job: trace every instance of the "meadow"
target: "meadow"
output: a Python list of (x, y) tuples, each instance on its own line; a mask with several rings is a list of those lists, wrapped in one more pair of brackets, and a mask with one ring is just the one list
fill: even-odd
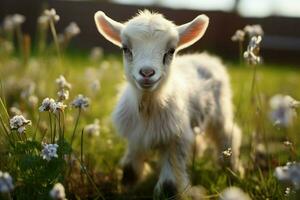
[[(72, 51), (72, 46), (57, 47), (57, 37), (51, 30), (54, 37), (54, 42), (50, 42), (46, 47), (32, 51), (24, 35), (21, 46), (19, 40), (9, 39), (5, 34), (1, 36), (0, 55), (0, 78), (1, 82), (0, 121), (0, 171), (9, 173), (12, 178), (13, 187), (0, 195), (2, 199), (51, 199), (49, 193), (56, 183), (61, 183), (64, 187), (67, 199), (152, 199), (152, 194), (157, 176), (157, 167), (155, 151), (152, 159), (148, 161), (149, 167), (148, 174), (142, 182), (135, 187), (129, 189), (121, 185), (120, 181), (122, 173), (119, 163), (126, 145), (125, 141), (118, 136), (111, 121), (111, 113), (116, 103), (120, 91), (125, 81), (123, 70), (121, 53), (116, 55), (103, 53), (101, 48), (93, 49), (91, 53), (87, 51)], [(299, 118), (295, 117), (285, 127), (275, 122), (270, 119), (272, 109), (269, 102), (272, 97), (277, 94), (289, 95), (296, 99), (300, 99), (300, 69), (293, 66), (270, 64), (266, 63), (253, 66), (248, 64), (225, 61), (229, 72), (234, 93), (235, 119), (242, 129), (243, 137), (241, 156), (245, 171), (244, 178), (227, 168), (221, 168), (211, 156), (212, 149), (207, 149), (205, 154), (201, 157), (197, 157), (195, 152), (189, 163), (189, 172), (191, 179), (191, 187), (184, 191), (186, 199), (219, 199), (222, 191), (231, 186), (239, 187), (253, 199), (297, 199), (299, 192), (292, 184), (282, 184), (274, 174), (276, 167), (283, 166), (289, 161), (298, 161), (300, 153), (299, 142), (300, 127)], [(22, 115), (29, 121), (19, 127), (13, 128), (10, 121), (15, 115)], [(42, 101), (46, 98), (53, 98), (53, 101), (62, 102), (55, 108), (47, 108)], [(57, 152), (45, 152), (45, 144), (58, 144)], [(68, 98), (61, 99), (59, 91), (68, 92)], [(88, 98), (78, 97), (79, 93)]]

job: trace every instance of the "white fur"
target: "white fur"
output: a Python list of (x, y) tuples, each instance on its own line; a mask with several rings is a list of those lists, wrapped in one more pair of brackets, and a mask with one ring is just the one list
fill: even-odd
[[(219, 156), (222, 156), (222, 152), (231, 146), (233, 153), (230, 162), (233, 169), (238, 170), (239, 166), (239, 150), (241, 139), (240, 131), (233, 121), (232, 97), (228, 75), (225, 68), (218, 58), (213, 57), (205, 53), (180, 56), (170, 56), (167, 63), (162, 62), (164, 56), (170, 47), (176, 47), (177, 51), (197, 41), (204, 33), (208, 24), (208, 18), (202, 15), (191, 22), (181, 26), (176, 26), (159, 14), (155, 14), (145, 11), (125, 23), (123, 28), (119, 30), (120, 34), (119, 44), (129, 46), (132, 54), (124, 54), (125, 72), (128, 82), (123, 92), (113, 115), (114, 122), (119, 133), (128, 140), (128, 149), (122, 161), (123, 165), (131, 165), (138, 174), (142, 172), (145, 158), (150, 150), (158, 150), (162, 157), (161, 162), (162, 166), (158, 182), (155, 191), (159, 193), (164, 182), (170, 181), (177, 185), (179, 189), (183, 189), (189, 183), (186, 171), (186, 162), (191, 152), (191, 148), (195, 139), (193, 128), (197, 126), (213, 140), (217, 147)], [(144, 89), (139, 83), (142, 78), (138, 71), (145, 66), (149, 66), (155, 69), (155, 75), (150, 79), (157, 82), (149, 89)], [(102, 13), (95, 16), (96, 24), (98, 18), (103, 17)], [(194, 28), (200, 29), (196, 32), (190, 33)]]

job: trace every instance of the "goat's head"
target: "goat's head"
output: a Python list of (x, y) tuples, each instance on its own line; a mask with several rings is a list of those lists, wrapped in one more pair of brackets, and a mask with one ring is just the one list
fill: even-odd
[(140, 90), (147, 91), (154, 91), (168, 76), (171, 63), (175, 53), (179, 50), (189, 46), (201, 38), (206, 31), (209, 21), (208, 17), (204, 15), (200, 15), (190, 22), (179, 26), (177, 26), (163, 17), (161, 14), (152, 13), (146, 10), (146, 11), (141, 12), (135, 17), (125, 23), (120, 23), (115, 21), (108, 17), (101, 11), (95, 12), (95, 22), (99, 32), (108, 40), (114, 44), (122, 48), (124, 56), (125, 70), (127, 78), (134, 86)]

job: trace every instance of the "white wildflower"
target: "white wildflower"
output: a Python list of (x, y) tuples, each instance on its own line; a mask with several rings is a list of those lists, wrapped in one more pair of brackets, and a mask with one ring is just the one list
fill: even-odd
[(90, 85), (91, 90), (94, 92), (96, 92), (100, 90), (101, 86), (99, 80), (96, 79), (92, 81)]
[(26, 129), (25, 126), (22, 126), (17, 129), (20, 134), (25, 132)]
[(249, 37), (250, 38), (254, 36), (262, 36), (264, 33), (262, 27), (260, 25), (256, 24), (257, 25), (246, 25), (243, 30), (244, 30), (244, 31)]
[(291, 188), (289, 187), (287, 187), (285, 191), (285, 196), (289, 196), (291, 192)]
[(59, 78), (56, 79), (56, 83), (57, 83), (59, 88), (62, 89), (66, 89), (64, 88), (69, 89), (71, 88), (71, 84), (68, 82), (67, 81), (63, 75), (60, 75)]
[(241, 30), (237, 30), (233, 36), (231, 38), (232, 41), (237, 41), (241, 42), (244, 41), (245, 36), (245, 32)]
[(255, 49), (259, 48), (259, 46), (262, 40), (262, 37), (260, 36), (254, 36), (252, 37), (251, 38), (249, 44), (250, 45), (248, 45), (251, 51), (255, 51)]
[(12, 20), (13, 22), (16, 26), (19, 25), (20, 25), (25, 22), (25, 17), (23, 15), (19, 14), (15, 14), (12, 16)]
[(14, 188), (13, 182), (12, 178), (9, 173), (0, 171), (0, 193), (7, 193), (13, 190)]
[(50, 110), (53, 106), (53, 105), (55, 102), (55, 100), (51, 98), (48, 98), (48, 97), (44, 99), (41, 106), (40, 105), (39, 111), (41, 112), (50, 111)]
[(60, 102), (61, 101), (68, 100), (69, 98), (69, 91), (67, 90), (61, 89), (63, 90), (58, 91), (57, 94)]
[(207, 195), (207, 191), (203, 186), (199, 185), (194, 185), (196, 186), (190, 186), (188, 190), (186, 192), (188, 193), (186, 193), (188, 198), (186, 199), (193, 200), (203, 200), (206, 195)]
[(273, 124), (273, 126), (277, 128), (277, 129), (281, 129), (279, 128), (283, 125), (282, 124), (280, 120), (276, 120)]
[(44, 15), (48, 17), (50, 21), (51, 19), (54, 23), (55, 22), (59, 21), (60, 18), (59, 15), (56, 14), (56, 10), (52, 8), (53, 9), (47, 10), (44, 11)]
[(60, 183), (56, 183), (50, 192), (50, 197), (55, 200), (65, 200), (66, 198), (65, 190), (64, 186)]
[(300, 107), (300, 101), (298, 101), (289, 96), (285, 96), (286, 100), (287, 101), (290, 108), (295, 109), (299, 107)]
[(221, 153), (224, 155), (222, 156), (226, 157), (230, 157), (232, 154), (232, 150), (233, 149), (229, 148)]
[(103, 55), (103, 49), (100, 47), (93, 47), (90, 54), (90, 60), (95, 61), (97, 61), (101, 59)]
[(20, 95), (22, 99), (26, 99), (30, 97), (29, 96), (33, 95), (34, 92), (36, 88), (36, 84), (33, 82), (29, 82), (27, 86), (22, 90), (21, 95)]
[(21, 115), (22, 114), (21, 110), (16, 107), (11, 107), (9, 111), (10, 111), (10, 114), (14, 116), (17, 115)]
[(41, 153), (42, 158), (48, 161), (49, 161), (53, 158), (57, 158), (58, 157), (57, 152), (58, 145), (56, 144), (42, 144), (44, 148), (43, 149)]
[(199, 126), (195, 126), (193, 129), (194, 133), (198, 135), (198, 134), (202, 134), (203, 132)]
[(275, 168), (275, 170), (274, 174), (277, 179), (282, 182), (287, 183), (294, 186), (297, 190), (298, 189), (300, 188), (300, 163), (293, 162), (289, 162), (284, 166), (280, 166)]
[(247, 47), (247, 49), (244, 53), (244, 58), (249, 62), (247, 63), (253, 64), (257, 64), (261, 62), (261, 58), (259, 56), (260, 44), (262, 40), (262, 37), (260, 36), (253, 36), (250, 41)]
[(9, 15), (5, 17), (3, 23), (3, 29), (6, 31), (12, 31), (14, 28), (15, 27), (14, 22), (11, 15)]
[(283, 143), (286, 147), (290, 147), (294, 144), (292, 142), (288, 141), (284, 141)]
[(61, 102), (56, 102), (54, 99), (50, 98), (45, 98), (42, 103), (42, 104), (39, 109), (40, 112), (51, 111), (49, 112), (57, 113), (59, 111), (63, 111), (67, 106)]
[(31, 121), (26, 119), (25, 118), (25, 117), (21, 115), (18, 115), (14, 116), (14, 117), (10, 119), (10, 128), (13, 130), (17, 130), (20, 134), (24, 132), (26, 128), (24, 127), (27, 125), (31, 125)]
[(30, 95), (28, 98), (28, 104), (33, 108), (34, 106), (35, 108), (38, 103), (38, 97), (34, 95)]
[(18, 26), (25, 22), (25, 16), (24, 16), (20, 14), (15, 14), (13, 15), (9, 15), (4, 18), (3, 25), (3, 29), (6, 31), (11, 31), (13, 30)]
[(84, 130), (88, 135), (88, 136), (92, 137), (90, 136), (99, 136), (100, 132), (100, 127), (98, 118), (97, 120), (96, 118), (93, 124), (88, 124), (90, 125), (85, 126)]
[(297, 101), (291, 97), (286, 95), (278, 94), (271, 98), (269, 103), (272, 110), (271, 113), (271, 120), (278, 126), (289, 127), (287, 126), (292, 125), (293, 121), (293, 120), (297, 115), (295, 108), (299, 107), (300, 103), (299, 101)]
[(64, 110), (67, 106), (61, 102), (53, 102), (55, 103), (51, 104), (51, 109), (50, 110), (54, 113), (56, 113), (60, 111), (64, 111)]
[(226, 189), (220, 194), (220, 196), (219, 200), (251, 200), (251, 199), (248, 194), (244, 193), (240, 188), (234, 187), (230, 187)]
[(65, 32), (66, 36), (69, 38), (71, 38), (79, 34), (80, 33), (80, 29), (76, 23), (74, 22), (72, 22), (66, 27)]
[(250, 51), (245, 51), (243, 55), (245, 59), (246, 59), (248, 63), (253, 64), (255, 65), (260, 63), (261, 62), (261, 58), (260, 57), (255, 55), (254, 53)]
[(38, 17), (38, 24), (42, 27), (47, 27), (47, 26), (49, 22), (49, 17), (45, 15), (42, 15)]
[(84, 96), (80, 94), (73, 100), (74, 101), (70, 104), (74, 107), (77, 108), (87, 108), (89, 106), (89, 102), (90, 102), (89, 98)]

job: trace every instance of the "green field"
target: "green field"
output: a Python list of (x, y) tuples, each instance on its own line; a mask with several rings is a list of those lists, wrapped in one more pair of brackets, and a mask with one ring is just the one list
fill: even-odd
[[(120, 184), (121, 172), (119, 162), (127, 143), (116, 134), (111, 121), (111, 113), (117, 100), (118, 92), (125, 81), (121, 59), (120, 55), (107, 55), (94, 61), (90, 60), (87, 53), (63, 54), (60, 59), (52, 52), (41, 55), (37, 55), (26, 58), (14, 55), (0, 54), (0, 65), (1, 97), (5, 106), (1, 106), (0, 114), (5, 126), (9, 127), (8, 119), (5, 109), (9, 112), (11, 107), (16, 107), (21, 110), (22, 114), (32, 121), (32, 126), (27, 126), (26, 137), (19, 137), (17, 132), (13, 131), (6, 135), (2, 124), (0, 128), (0, 170), (9, 172), (13, 178), (15, 187), (10, 196), (15, 199), (48, 199), (50, 190), (56, 182), (60, 182), (65, 186), (68, 199), (151, 199), (154, 185), (157, 178), (156, 167), (157, 169), (155, 153), (149, 164), (152, 169), (144, 181), (129, 191)], [(299, 118), (295, 118), (295, 124), (287, 128), (277, 128), (269, 119), (270, 106), (269, 99), (274, 95), (279, 93), (289, 95), (296, 99), (300, 99), (300, 69), (292, 66), (258, 65), (254, 90), (254, 96), (251, 91), (254, 68), (250, 66), (227, 63), (234, 93), (235, 118), (243, 131), (242, 160), (246, 170), (244, 179), (228, 169), (220, 168), (208, 153), (201, 158), (193, 158), (189, 164), (189, 171), (192, 185), (204, 193), (203, 199), (217, 199), (222, 190), (230, 186), (237, 186), (244, 190), (253, 199), (296, 199), (296, 194), (293, 190), (289, 196), (285, 196), (286, 187), (278, 182), (273, 174), (276, 166), (284, 165), (288, 161), (298, 161), (300, 152), (299, 143), (300, 126)], [(59, 141), (59, 147), (58, 158), (48, 161), (42, 159), (40, 155), (42, 141), (49, 142), (50, 134), (49, 114), (39, 112), (39, 108), (44, 98), (49, 97), (56, 99), (58, 90), (55, 80), (62, 74), (72, 85), (70, 92), (70, 98), (64, 103), (68, 106), (64, 112), (64, 140)], [(70, 107), (70, 103), (78, 94), (82, 94), (90, 98), (90, 106), (81, 112), (73, 146), (70, 146), (70, 140), (78, 114), (78, 109)], [(97, 117), (100, 121), (101, 131), (100, 136), (89, 136), (84, 133), (81, 138), (81, 130), (88, 124), (92, 123)], [(33, 104), (27, 99), (31, 95), (38, 97), (38, 103)], [(92, 88), (92, 84), (98, 81), (102, 84), (98, 91)], [(287, 140), (293, 143), (292, 147), (287, 147), (282, 143)], [(59, 132), (58, 123), (55, 129)], [(3, 195), (3, 199), (10, 197)], [(188, 197), (188, 188), (186, 193)]]

